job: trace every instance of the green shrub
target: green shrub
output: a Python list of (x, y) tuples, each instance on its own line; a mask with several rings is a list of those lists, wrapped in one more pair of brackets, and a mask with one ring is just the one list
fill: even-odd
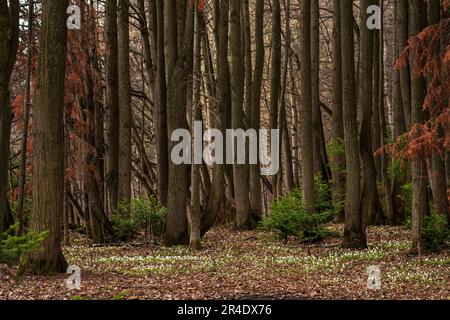
[(336, 205), (333, 204), (332, 193), (329, 183), (323, 180), (321, 174), (317, 174), (314, 178), (315, 205), (315, 211), (323, 215), (324, 216), (332, 218), (335, 210), (340, 208), (340, 206), (343, 206), (343, 202), (339, 204), (338, 202)]
[(138, 230), (137, 225), (134, 219), (127, 217), (125, 217), (119, 214), (114, 214), (112, 217), (112, 221), (114, 233), (114, 237), (121, 241), (124, 241), (132, 239), (135, 235), (135, 234)]
[[(326, 151), (330, 158), (332, 158), (336, 156), (344, 156), (345, 154), (345, 144), (343, 139), (339, 138), (333, 138), (326, 146)], [(329, 164), (330, 169), (334, 170), (338, 170), (340, 173), (345, 175), (346, 171), (346, 170), (345, 166), (341, 167), (336, 164), (337, 163), (331, 162)]]
[(311, 215), (305, 209), (302, 200), (300, 192), (296, 190), (272, 203), (271, 208), (271, 214), (260, 223), (259, 228), (266, 231), (275, 231), (286, 243), (290, 236), (306, 241), (316, 241), (321, 239), (326, 235), (326, 231), (322, 227), (323, 224), (330, 219), (330, 212), (328, 211)]
[(166, 217), (166, 209), (162, 206), (159, 203), (155, 197), (152, 196), (148, 198), (133, 198), (129, 204), (120, 204), (119, 207), (121, 214), (114, 215), (112, 220), (116, 237), (120, 240), (128, 240), (134, 238), (138, 232), (144, 232), (145, 239), (152, 238), (160, 238), (164, 232)]
[(12, 225), (3, 235), (2, 245), (0, 253), (0, 263), (4, 263), (11, 267), (17, 265), (21, 257), (30, 253), (38, 249), (40, 244), (48, 235), (48, 231), (43, 232), (38, 234), (31, 232), (27, 233), (22, 236), (16, 236), (14, 235), (18, 225)]
[(326, 146), (327, 153), (330, 157), (337, 156), (345, 155), (345, 144), (343, 139), (339, 138), (333, 138)]
[(425, 244), (426, 248), (431, 250), (435, 250), (444, 245), (448, 242), (450, 242), (450, 232), (448, 228), (447, 223), (446, 217), (433, 212), (430, 216), (424, 217), (424, 220), (422, 230)]

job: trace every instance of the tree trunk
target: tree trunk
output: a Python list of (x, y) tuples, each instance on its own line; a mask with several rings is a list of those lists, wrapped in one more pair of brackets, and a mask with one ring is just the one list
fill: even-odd
[[(395, 141), (398, 138), (406, 132), (406, 123), (402, 90), (401, 71), (399, 70), (394, 70), (393, 107), (393, 137)], [(394, 212), (393, 224), (402, 224), (405, 218), (405, 204), (402, 198), (402, 187), (404, 183), (403, 178), (397, 174), (393, 178), (392, 192)], [(408, 5), (406, 1), (395, 1), (395, 14), (394, 12), (395, 19), (395, 50), (394, 59), (397, 60), (404, 46), (400, 43), (399, 39), (401, 39), (405, 22), (407, 28), (407, 22), (403, 18), (399, 16), (402, 12), (400, 6)], [(405, 89), (409, 88), (410, 85), (409, 74), (408, 70), (408, 80)], [(404, 94), (409, 99), (410, 99), (410, 94)], [(409, 65), (404, 67), (409, 70)]]
[(345, 142), (346, 172), (345, 224), (343, 244), (343, 248), (351, 248), (355, 249), (367, 247), (366, 232), (362, 221), (361, 206), (360, 165), (357, 120), (356, 97), (354, 49), (353, 24), (353, 1), (349, 0), (341, 0), (340, 4), (341, 14), (342, 66), (343, 88), (343, 117)]
[[(399, 53), (406, 47), (409, 39), (408, 32), (409, 22), (408, 5), (408, 1), (402, 0), (396, 0), (397, 11), (396, 28), (396, 43), (398, 47)], [(400, 70), (400, 84), (403, 106), (406, 128), (409, 129), (411, 125), (411, 84), (410, 67), (411, 66), (407, 65)]]
[(136, 3), (139, 15), (139, 22), (140, 32), (142, 40), (142, 46), (145, 71), (149, 80), (149, 85), (150, 97), (156, 105), (155, 97), (156, 87), (155, 75), (156, 77), (156, 67), (155, 63), (156, 59), (156, 53), (157, 21), (156, 4), (156, 0), (148, 0), (150, 22), (151, 21), (150, 27), (148, 26), (148, 22), (144, 0), (138, 0)]
[(301, 69), (301, 106), (302, 110), (301, 115), (302, 122), (301, 127), (302, 154), (303, 162), (302, 167), (303, 199), (305, 207), (310, 213), (314, 213), (315, 209), (314, 186), (314, 169), (312, 123), (312, 91), (311, 87), (312, 83), (311, 56), (311, 0), (303, 0), (301, 4), (301, 14), (300, 55), (303, 59)]
[[(374, 69), (374, 98), (377, 97), (376, 102), (377, 107), (374, 115), (375, 119), (379, 119), (373, 124), (376, 129), (374, 134), (376, 143), (374, 150), (375, 152), (388, 141), (389, 137), (387, 130), (385, 103), (385, 89), (384, 54), (384, 28), (382, 27), (381, 31), (376, 32), (377, 36), (375, 39), (376, 45), (374, 46), (377, 57), (376, 59), (377, 63)], [(381, 177), (385, 201), (387, 222), (392, 226), (394, 223), (395, 210), (390, 178), (388, 174), (388, 163), (389, 159), (387, 155), (381, 155), (379, 158), (379, 167), (378, 172)], [(380, 0), (380, 7), (383, 0)]]
[[(100, 177), (99, 172), (100, 168), (98, 160), (98, 156), (89, 148), (87, 148), (86, 155), (85, 186), (88, 196), (88, 205), (87, 209), (89, 213), (90, 225), (92, 236), (94, 243), (104, 243), (105, 241), (104, 227), (105, 221), (105, 216), (103, 204), (101, 196), (101, 185), (96, 177)], [(95, 111), (97, 102), (95, 100), (94, 82), (92, 78), (92, 72), (88, 69), (94, 67), (95, 62), (93, 60), (94, 57), (90, 56), (89, 64), (86, 67), (86, 74), (87, 78), (86, 82), (87, 92), (87, 97), (86, 101), (87, 105), (86, 115), (87, 131), (85, 134), (86, 143), (91, 146), (93, 150), (96, 150), (96, 130)]]
[(33, 179), (33, 190), (31, 226), (31, 230), (37, 234), (48, 230), (48, 236), (40, 245), (40, 249), (29, 254), (21, 263), (19, 270), (19, 275), (40, 275), (52, 273), (65, 272), (67, 265), (61, 249), (61, 231), (64, 208), (64, 86), (67, 46), (66, 9), (69, 1), (61, 0), (48, 0), (43, 2), (40, 44), (40, 57), (37, 72), (34, 123), (34, 131), (35, 163)]
[[(191, 182), (191, 214), (190, 247), (196, 250), (201, 249), (201, 224), (200, 219), (201, 201), (200, 197), (201, 181), (200, 170), (201, 164), (195, 164), (195, 154), (192, 155), (193, 163), (192, 161)], [(193, 88), (192, 121), (193, 124), (198, 121), (202, 121), (202, 112), (200, 104), (201, 61), (201, 43), (199, 25), (199, 14), (197, 7), (194, 6), (195, 11), (194, 28), (194, 52), (193, 75), (192, 79), (193, 83)], [(197, 141), (193, 141), (192, 146), (198, 143)], [(191, 132), (193, 132), (195, 125), (193, 125)], [(203, 144), (203, 140), (199, 143)], [(203, 137), (203, 131), (202, 133), (202, 139)]]
[(168, 192), (168, 169), (169, 165), (168, 144), (167, 111), (167, 93), (165, 61), (164, 46), (165, 42), (164, 21), (164, 0), (156, 0), (157, 16), (157, 75), (156, 79), (157, 85), (157, 89), (155, 94), (156, 110), (156, 128), (157, 154), (158, 198), (162, 205), (167, 206)]
[(118, 46), (119, 94), (119, 125), (120, 123), (118, 174), (118, 199), (119, 203), (127, 204), (131, 201), (132, 157), (132, 115), (130, 87), (130, 67), (129, 58), (130, 54), (129, 27), (129, 0), (119, 0), (118, 29)]
[[(419, 156), (415, 156), (412, 161), (412, 171), (411, 169), (412, 178), (412, 253), (420, 254), (425, 249), (422, 229), (424, 213), (428, 212), (427, 193), (427, 171), (425, 162)], [(412, 71), (411, 76), (411, 100), (412, 104), (411, 111), (411, 119), (412, 125), (422, 123), (426, 118), (423, 109), (423, 104), (425, 96), (425, 82), (423, 77), (415, 75)], [(426, 27), (426, 21), (423, 17), (424, 12), (426, 12), (426, 3), (422, 0), (409, 0), (411, 18), (410, 33), (411, 36), (416, 35)], [(410, 65), (412, 69), (414, 62), (414, 53), (412, 53), (410, 59)]]
[(319, 1), (311, 1), (311, 68), (312, 76), (311, 80), (312, 100), (313, 151), (314, 159), (314, 173), (319, 174), (324, 181), (329, 181), (330, 179), (329, 167), (324, 135), (322, 117), (320, 98), (320, 82), (319, 78), (320, 74), (320, 32), (319, 28), (320, 20), (320, 16)]
[(368, 223), (375, 224), (382, 224), (383, 216), (377, 186), (375, 165), (373, 156), (372, 137), (372, 125), (373, 113), (372, 104), (373, 52), (374, 32), (368, 29), (365, 24), (369, 16), (365, 11), (372, 2), (369, 0), (360, 0), (361, 12), (361, 19), (362, 23), (360, 42), (361, 57), (359, 75), (360, 75), (359, 92), (359, 102), (362, 114), (362, 121), (360, 125), (360, 148), (363, 171), (363, 177), (361, 207), (363, 222), (363, 229)]
[(253, 68), (252, 59), (252, 53), (251, 30), (251, 22), (250, 15), (249, 0), (242, 0), (242, 10), (243, 32), (243, 36), (245, 67), (245, 104), (245, 114), (247, 121), (247, 125), (251, 124), (250, 123), (251, 111), (252, 86), (252, 72)]
[[(255, 70), (253, 75), (251, 106), (250, 127), (258, 132), (261, 124), (260, 114), (261, 92), (262, 81), (264, 69), (264, 58), (265, 54), (264, 41), (264, 0), (256, 0), (255, 35), (256, 52), (255, 61)], [(258, 221), (261, 219), (261, 192), (260, 169), (260, 164), (255, 165), (250, 165), (250, 203), (253, 220)]]
[[(280, 160), (282, 159), (281, 154), (284, 154), (285, 166), (281, 173), (280, 180), (281, 180), (278, 184), (281, 191), (284, 179), (287, 193), (293, 192), (294, 187), (293, 168), (293, 162), (290, 135), (287, 123), (286, 103), (287, 81), (289, 73), (291, 42), (290, 12), (290, 0), (284, 2), (286, 19), (284, 53), (285, 59), (283, 68), (284, 72), (282, 82), (279, 122), (281, 130), (280, 141)], [(282, 164), (282, 160), (279, 168), (283, 168)]]
[[(188, 129), (186, 101), (189, 72), (192, 61), (193, 25), (193, 13), (191, 8), (188, 8), (186, 12), (187, 3), (182, 2), (182, 5), (178, 5), (176, 0), (165, 1), (165, 34), (170, 41), (166, 42), (165, 52), (166, 60), (166, 68), (168, 76), (167, 97), (168, 134), (170, 134), (178, 129)], [(169, 163), (167, 223), (164, 241), (166, 245), (189, 244), (188, 223), (186, 212), (186, 206), (188, 199), (188, 188), (190, 172), (188, 164), (177, 165), (171, 161)], [(177, 142), (169, 141), (169, 151), (173, 149)]]
[(27, 42), (27, 60), (26, 65), (25, 86), (23, 112), (23, 127), (21, 145), (20, 163), (19, 182), (19, 190), (17, 214), (17, 220), (18, 224), (17, 235), (20, 236), (24, 234), (24, 202), (26, 195), (25, 189), (26, 175), (26, 163), (28, 136), (28, 130), (30, 114), (30, 87), (31, 77), (32, 51), (33, 38), (32, 40), (33, 32), (34, 10), (34, 0), (30, 0), (28, 8), (28, 19)]
[(344, 134), (342, 108), (342, 59), (341, 30), (340, 0), (333, 0), (333, 38), (332, 42), (333, 52), (333, 101), (332, 124), (332, 163), (331, 167), (332, 175), (332, 182), (333, 202), (335, 210), (335, 220), (338, 222), (344, 222), (344, 208), (343, 204), (345, 191), (345, 153), (340, 150), (344, 140)]
[(118, 46), (117, 7), (117, 0), (106, 0), (105, 32), (106, 46), (105, 68), (106, 72), (106, 107), (107, 111), (106, 124), (106, 133), (107, 137), (105, 154), (106, 162), (106, 189), (107, 207), (109, 215), (117, 213), (118, 199), (118, 183), (119, 149), (120, 125), (119, 108), (118, 63)]
[[(272, 42), (271, 65), (270, 100), (269, 128), (273, 130), (279, 128), (278, 120), (279, 116), (279, 103), (280, 95), (281, 73), (281, 19), (280, 0), (274, 0), (272, 3)], [(274, 194), (274, 198), (278, 198), (277, 190), (278, 174), (275, 174), (272, 178), (272, 183)]]
[[(218, 97), (216, 125), (224, 137), (227, 126), (227, 117), (230, 112), (231, 104), (230, 71), (228, 61), (228, 22), (229, 20), (228, 1), (223, 0), (220, 4), (216, 4), (216, 17), (217, 21), (216, 28), (216, 34), (218, 34), (217, 45), (217, 56), (216, 60), (217, 68), (217, 89)], [(225, 182), (225, 176), (226, 164), (215, 163), (213, 169), (212, 184), (206, 210), (201, 219), (202, 226), (201, 231), (202, 236), (209, 230), (221, 214), (225, 212), (227, 199), (224, 192)], [(226, 151), (224, 147), (222, 151)]]
[[(7, 196), (8, 188), (8, 172), (9, 166), (10, 144), (12, 113), (10, 101), (10, 80), (13, 67), (16, 59), (19, 31), (19, 0), (10, 1), (10, 6), (8, 9), (8, 4), (6, 0), (1, 0), (0, 3), (0, 150), (2, 150), (0, 153), (0, 231), (4, 229), (3, 224), (8, 211), (9, 205)], [(2, 232), (0, 232), (0, 241), (2, 236)]]
[[(380, 109), (383, 105), (384, 108), (384, 86), (384, 80), (381, 76), (385, 72), (381, 68), (384, 62), (383, 55), (384, 57), (383, 33), (383, 26), (381, 30), (373, 30), (373, 71), (372, 94), (372, 108), (373, 112), (372, 119), (372, 150), (374, 154), (383, 144), (381, 129)], [(381, 158), (377, 156), (374, 159), (377, 181), (381, 181)], [(383, 10), (381, 15), (383, 17)]]
[[(243, 108), (244, 96), (244, 59), (241, 52), (242, 43), (241, 42), (241, 0), (232, 0), (230, 3), (230, 39), (231, 61), (231, 82), (232, 104), (232, 128), (236, 130), (239, 129), (246, 129), (244, 118), (245, 117)], [(233, 176), (234, 186), (234, 191), (236, 206), (236, 228), (241, 229), (250, 229), (250, 219), (249, 178), (249, 168), (248, 164), (237, 164), (237, 152), (234, 152)]]

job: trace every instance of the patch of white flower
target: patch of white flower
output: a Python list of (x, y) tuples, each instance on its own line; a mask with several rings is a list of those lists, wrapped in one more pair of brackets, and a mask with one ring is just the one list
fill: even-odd
[(99, 262), (110, 263), (125, 263), (140, 264), (152, 262), (156, 263), (161, 262), (165, 262), (190, 261), (201, 261), (207, 259), (200, 256), (111, 256), (109, 257), (105, 257), (98, 259)]
[(409, 282), (418, 282), (427, 284), (430, 283), (435, 283), (439, 281), (439, 277), (438, 273), (422, 270), (401, 269), (397, 269), (392, 271), (388, 272), (384, 275), (386, 279), (394, 283), (400, 283), (408, 281)]

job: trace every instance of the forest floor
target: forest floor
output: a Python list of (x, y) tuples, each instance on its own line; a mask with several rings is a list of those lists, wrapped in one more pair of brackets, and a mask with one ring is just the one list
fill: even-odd
[[(81, 290), (71, 291), (66, 286), (66, 274), (49, 277), (14, 277), (15, 270), (0, 266), (0, 299), (70, 299), (74, 300), (89, 299), (124, 300), (147, 299), (441, 299), (450, 300), (450, 251), (435, 253), (419, 258), (408, 255), (410, 232), (403, 227), (372, 227), (368, 229), (369, 250), (349, 251), (340, 248), (341, 239), (337, 236), (312, 245), (293, 243), (284, 244), (268, 233), (252, 232), (231, 232), (225, 229), (215, 229), (206, 235), (202, 251), (196, 252), (184, 247), (141, 246), (128, 244), (102, 247), (92, 246), (86, 238), (73, 234), (72, 244), (64, 249), (68, 263), (81, 267)], [(370, 290), (367, 286), (367, 268), (373, 265), (381, 267), (381, 290)], [(343, 225), (329, 225), (336, 235), (342, 232)]]

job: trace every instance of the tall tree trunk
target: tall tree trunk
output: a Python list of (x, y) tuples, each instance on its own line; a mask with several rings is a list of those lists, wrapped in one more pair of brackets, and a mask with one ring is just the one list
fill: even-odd
[(294, 182), (297, 187), (301, 186), (300, 179), (301, 174), (300, 155), (301, 147), (300, 130), (301, 126), (300, 123), (299, 108), (301, 104), (300, 102), (300, 98), (297, 92), (297, 87), (296, 83), (295, 74), (298, 71), (293, 69), (294, 64), (292, 62), (293, 59), (290, 59), (290, 81), (291, 99), (292, 109), (291, 107), (292, 127), (292, 138), (293, 160)]
[[(201, 181), (200, 170), (201, 164), (195, 164), (195, 155), (192, 154), (191, 189), (191, 219), (190, 242), (190, 247), (196, 250), (201, 249), (201, 224), (200, 219), (201, 201), (200, 197)], [(202, 112), (200, 104), (201, 65), (201, 43), (199, 25), (199, 15), (198, 8), (194, 6), (195, 11), (194, 26), (194, 51), (193, 74), (192, 80), (193, 82), (193, 88), (192, 121), (193, 124), (191, 132), (195, 131), (195, 122), (202, 121)], [(193, 141), (192, 146), (198, 143), (197, 141)], [(201, 140), (200, 144), (203, 144), (203, 140)], [(202, 139), (203, 137), (203, 131), (202, 133)]]
[[(407, 127), (406, 122), (406, 112), (403, 108), (407, 107), (410, 113), (410, 93), (409, 86), (410, 88), (409, 66), (406, 66), (400, 70), (394, 70), (394, 87), (393, 92), (394, 96), (393, 103), (393, 114), (394, 130), (393, 134), (395, 139), (406, 132)], [(406, 39), (407, 37), (408, 19), (407, 10), (407, 1), (397, 0), (395, 3), (394, 11), (395, 21), (395, 32), (394, 39), (395, 43), (394, 48), (394, 62), (398, 59), (404, 48), (407, 43), (402, 43), (404, 35), (404, 30), (406, 25)], [(401, 75), (402, 72), (407, 73), (406, 79), (406, 85), (403, 83)], [(407, 103), (403, 102), (404, 98), (407, 98)], [(406, 5), (406, 10), (402, 7)], [(401, 86), (405, 85), (405, 87)]]
[(105, 65), (106, 75), (106, 107), (107, 111), (106, 124), (106, 133), (107, 137), (105, 154), (106, 162), (106, 189), (107, 207), (109, 215), (117, 212), (118, 200), (118, 183), (119, 149), (120, 125), (119, 108), (118, 63), (118, 43), (117, 10), (117, 0), (106, 0), (106, 7), (105, 25), (106, 51)]
[[(261, 92), (262, 80), (264, 69), (264, 58), (265, 54), (264, 41), (264, 0), (256, 0), (255, 27), (255, 42), (256, 46), (255, 69), (253, 76), (251, 106), (250, 127), (258, 132), (260, 128), (260, 112)], [(250, 166), (250, 202), (253, 219), (257, 222), (261, 217), (261, 192), (260, 169), (260, 164)]]
[[(416, 253), (420, 255), (424, 248), (424, 242), (422, 229), (424, 213), (428, 212), (427, 193), (427, 171), (425, 162), (419, 156), (415, 156), (412, 161), (412, 249), (412, 253)], [(426, 118), (423, 108), (423, 104), (425, 96), (425, 82), (422, 76), (418, 76), (411, 72), (411, 100), (412, 104), (411, 111), (411, 119), (412, 125), (422, 123)], [(416, 35), (426, 27), (426, 19), (423, 14), (426, 12), (426, 3), (422, 0), (408, 0), (411, 15), (410, 24), (410, 36)], [(415, 57), (413, 52), (410, 58), (410, 66), (413, 66)]]
[(341, 30), (340, 0), (333, 0), (333, 38), (332, 42), (333, 52), (333, 92), (332, 127), (332, 145), (333, 145), (331, 166), (332, 176), (332, 184), (333, 202), (335, 210), (335, 220), (338, 222), (344, 222), (344, 208), (343, 204), (345, 191), (345, 177), (344, 173), (345, 167), (345, 153), (341, 149), (344, 139), (344, 134), (342, 108), (342, 59)]
[[(384, 29), (383, 26), (381, 30), (373, 30), (373, 67), (372, 96), (371, 100), (373, 113), (372, 118), (372, 139), (372, 150), (374, 154), (382, 145), (383, 141), (382, 138), (380, 112), (381, 106), (384, 101), (384, 88), (381, 86), (385, 84), (381, 80), (381, 73), (384, 77), (384, 70), (380, 70), (384, 62), (383, 58), (384, 54), (383, 36), (382, 36)], [(375, 170), (377, 175), (377, 180), (381, 181), (381, 157), (374, 157)], [(381, 15), (383, 17), (383, 10)]]
[[(286, 103), (287, 81), (289, 73), (289, 68), (291, 56), (291, 38), (290, 15), (290, 0), (284, 1), (285, 12), (286, 18), (284, 54), (285, 58), (283, 69), (284, 69), (282, 84), (279, 121), (281, 130), (280, 143), (281, 144), (280, 153), (284, 154), (285, 162), (285, 167), (281, 175), (280, 179), (284, 178), (287, 193), (291, 193), (294, 188), (293, 165), (293, 161), (290, 136), (287, 122)], [(280, 189), (283, 184), (281, 180), (279, 183)]]
[(361, 206), (360, 165), (357, 120), (355, 72), (353, 24), (353, 1), (349, 0), (341, 0), (340, 4), (341, 14), (341, 35), (342, 53), (343, 101), (343, 117), (345, 142), (346, 172), (345, 224), (343, 244), (343, 248), (363, 248), (367, 247), (366, 232), (362, 221)]
[(359, 75), (360, 75), (359, 92), (359, 102), (362, 114), (362, 121), (360, 125), (360, 148), (363, 171), (363, 177), (361, 207), (363, 220), (363, 229), (368, 223), (375, 224), (380, 224), (383, 222), (381, 205), (377, 187), (375, 164), (373, 155), (372, 138), (372, 126), (373, 112), (372, 105), (373, 52), (374, 32), (368, 29), (365, 24), (369, 17), (366, 11), (371, 2), (370, 0), (360, 0), (362, 26), (361, 31), (360, 43), (361, 57)]
[[(394, 70), (394, 77), (393, 100), (393, 137), (395, 140), (406, 132), (406, 114), (404, 110), (404, 105), (403, 96), (407, 97), (408, 101), (410, 101), (410, 94), (403, 94), (403, 92), (410, 87), (409, 71), (402, 71), (404, 72), (408, 72), (406, 87), (402, 90), (402, 83), (400, 70)], [(402, 37), (403, 29), (408, 26), (407, 19), (407, 1), (396, 1), (394, 9), (395, 23), (395, 47), (394, 61), (398, 59), (405, 45), (399, 42)], [(404, 178), (397, 174), (393, 176), (392, 187), (392, 193), (394, 212), (393, 224), (402, 224), (405, 217), (405, 204), (402, 195), (402, 187), (404, 183), (403, 179)], [(405, 13), (399, 6), (406, 6), (406, 19), (400, 15)], [(405, 105), (410, 107), (410, 102), (409, 102)], [(404, 67), (409, 70), (409, 65)]]
[(32, 55), (33, 33), (34, 11), (34, 0), (29, 0), (28, 11), (27, 49), (27, 60), (26, 65), (25, 86), (23, 112), (23, 123), (20, 160), (19, 185), (19, 190), (17, 214), (17, 220), (18, 224), (17, 235), (20, 236), (24, 234), (24, 202), (26, 194), (25, 190), (26, 174), (26, 161), (28, 137), (28, 131), (30, 112), (30, 90)]
[[(272, 3), (272, 42), (271, 65), (270, 100), (269, 128), (273, 130), (279, 128), (278, 122), (279, 114), (280, 85), (281, 81), (281, 17), (280, 0), (274, 0)], [(278, 197), (277, 192), (278, 173), (272, 177), (272, 186), (274, 193), (274, 198)]]
[[(241, 52), (242, 43), (241, 42), (241, 0), (232, 0), (230, 3), (230, 39), (231, 61), (231, 82), (232, 104), (232, 128), (236, 130), (239, 129), (246, 129), (244, 118), (244, 111), (243, 107), (244, 97), (244, 59)], [(250, 188), (249, 183), (249, 168), (248, 164), (237, 164), (237, 152), (234, 152), (233, 176), (234, 186), (234, 191), (236, 206), (236, 227), (239, 229), (246, 229), (250, 228), (250, 205), (249, 192)]]
[(242, 12), (243, 30), (243, 36), (245, 67), (245, 115), (247, 120), (247, 124), (250, 125), (251, 109), (252, 87), (252, 72), (253, 68), (252, 59), (252, 52), (251, 29), (251, 24), (250, 13), (249, 0), (243, 0), (242, 3), (243, 8)]
[[(145, 4), (144, 0), (138, 0), (136, 3), (139, 16), (139, 21), (140, 31), (142, 39), (144, 67), (145, 72), (149, 80), (149, 86), (150, 98), (156, 105), (155, 96), (157, 87), (156, 86), (156, 79), (157, 68), (156, 64), (157, 56), (157, 13), (156, 0), (148, 0), (148, 17), (147, 17)], [(145, 80), (143, 83), (145, 89)], [(150, 21), (150, 24), (147, 22)]]
[(4, 220), (9, 211), (9, 205), (7, 196), (8, 188), (8, 176), (10, 149), (10, 141), (12, 114), (10, 99), (10, 80), (12, 71), (16, 58), (18, 44), (19, 28), (19, 0), (9, 1), (10, 8), (6, 0), (1, 0), (0, 3), (0, 150), (2, 150), (0, 153), (0, 241), (2, 235)]
[[(217, 68), (217, 91), (218, 97), (217, 110), (216, 127), (224, 137), (227, 127), (227, 117), (231, 109), (231, 100), (230, 73), (228, 61), (228, 36), (229, 30), (228, 23), (229, 19), (228, 0), (223, 0), (216, 4), (216, 34), (218, 35), (217, 44), (216, 60)], [(210, 229), (217, 219), (226, 209), (226, 205), (227, 200), (224, 193), (225, 181), (225, 175), (226, 165), (217, 163), (213, 166), (212, 184), (208, 201), (207, 207), (201, 220), (202, 224), (201, 231), (202, 236)], [(226, 150), (223, 147), (223, 152)]]
[(61, 231), (64, 208), (64, 91), (65, 67), (67, 47), (66, 9), (69, 1), (61, 0), (46, 0), (42, 6), (42, 19), (40, 43), (40, 57), (37, 71), (35, 107), (33, 127), (34, 131), (35, 161), (33, 180), (33, 190), (31, 226), (31, 230), (37, 234), (48, 230), (48, 235), (40, 245), (40, 249), (33, 252), (26, 257), (20, 265), (19, 274), (24, 275), (41, 275), (50, 273), (65, 272), (67, 265), (61, 249)]
[(314, 186), (314, 168), (312, 126), (312, 91), (311, 87), (312, 83), (311, 56), (311, 0), (303, 0), (301, 4), (301, 14), (300, 55), (303, 59), (303, 63), (301, 67), (301, 116), (302, 122), (301, 126), (302, 156), (303, 161), (302, 166), (303, 199), (306, 208), (310, 213), (314, 213), (315, 209)]
[[(104, 243), (105, 241), (104, 225), (106, 220), (101, 195), (101, 188), (100, 179), (97, 180), (101, 166), (99, 166), (98, 156), (89, 148), (87, 148), (86, 155), (85, 184), (85, 188), (88, 194), (88, 208), (92, 238), (95, 243)], [(92, 149), (97, 150), (96, 139), (96, 127), (95, 114), (98, 107), (95, 98), (95, 93), (94, 82), (92, 76), (92, 70), (96, 63), (95, 57), (91, 55), (92, 50), (87, 49), (87, 54), (89, 57), (89, 63), (86, 67), (86, 85), (87, 91), (86, 103), (87, 110), (85, 111), (86, 117), (85, 121), (87, 124), (87, 131), (85, 134), (86, 143), (92, 147)], [(84, 44), (83, 39), (81, 44)]]
[(217, 110), (217, 84), (213, 60), (212, 56), (211, 47), (207, 30), (205, 19), (202, 14), (200, 18), (200, 27), (201, 41), (202, 53), (204, 57), (203, 62), (203, 66), (205, 71), (203, 75), (205, 79), (204, 81), (206, 89), (207, 96), (205, 98), (205, 105), (207, 116), (207, 122), (208, 128), (213, 128), (215, 125), (215, 117)]
[(131, 198), (132, 161), (132, 120), (130, 76), (130, 67), (129, 58), (130, 54), (129, 27), (129, 0), (119, 0), (118, 15), (118, 44), (119, 96), (119, 121), (120, 125), (119, 148), (118, 175), (118, 199), (119, 203), (129, 204)]
[(157, 20), (157, 73), (156, 80), (157, 86), (157, 90), (155, 90), (156, 110), (156, 128), (157, 154), (158, 198), (161, 203), (165, 206), (167, 206), (168, 193), (168, 169), (169, 165), (168, 144), (167, 111), (167, 93), (165, 61), (164, 47), (165, 43), (164, 26), (164, 0), (156, 0)]
[[(384, 59), (384, 30), (383, 26), (381, 30), (376, 32), (376, 35), (374, 49), (377, 57), (374, 69), (374, 90), (373, 94), (378, 108), (374, 108), (374, 117), (379, 120), (374, 121), (375, 133), (375, 146), (374, 151), (376, 151), (389, 140), (389, 136), (387, 130), (387, 124), (385, 106), (385, 82)], [(381, 177), (386, 207), (386, 215), (387, 221), (390, 225), (394, 225), (394, 218), (395, 214), (394, 201), (391, 185), (391, 181), (388, 172), (388, 163), (389, 159), (387, 155), (381, 155), (379, 159), (379, 167), (378, 172)], [(383, 0), (379, 0), (380, 7), (382, 6)]]
[[(408, 5), (408, 1), (402, 0), (396, 0), (397, 11), (396, 28), (396, 43), (398, 47), (399, 53), (406, 47), (409, 38), (408, 34), (409, 20)], [(411, 125), (411, 84), (410, 67), (411, 66), (407, 65), (400, 70), (400, 84), (403, 106), (403, 112), (404, 110), (406, 128), (409, 129)]]
[[(192, 61), (193, 25), (193, 13), (191, 8), (183, 1), (170, 0), (165, 2), (165, 34), (170, 41), (166, 41), (165, 53), (166, 59), (166, 68), (168, 76), (167, 97), (168, 134), (170, 134), (178, 129), (188, 129), (186, 101), (189, 72)], [(177, 165), (171, 160), (169, 164), (167, 220), (165, 238), (165, 245), (189, 244), (188, 223), (186, 212), (186, 206), (188, 199), (188, 189), (190, 172), (188, 164)], [(169, 141), (169, 151), (173, 149), (177, 142)]]
[(320, 174), (324, 181), (329, 181), (330, 179), (329, 167), (324, 135), (322, 117), (320, 98), (320, 83), (319, 79), (320, 73), (320, 32), (319, 28), (320, 20), (320, 14), (319, 1), (311, 1), (311, 68), (312, 76), (311, 80), (312, 94), (312, 111), (313, 141), (314, 169), (315, 174)]

